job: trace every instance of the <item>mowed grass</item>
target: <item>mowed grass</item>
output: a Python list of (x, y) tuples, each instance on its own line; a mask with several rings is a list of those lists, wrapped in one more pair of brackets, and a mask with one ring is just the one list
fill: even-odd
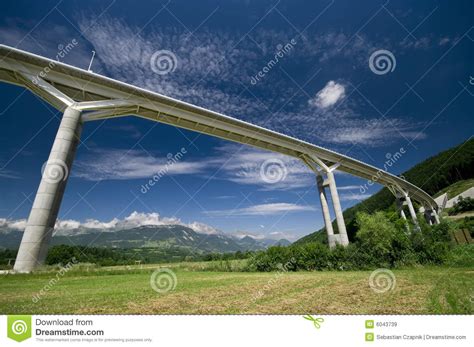
[(393, 270), (397, 281), (394, 289), (383, 293), (376, 293), (369, 286), (370, 271), (271, 273), (228, 272), (201, 271), (202, 265), (190, 266), (170, 265), (177, 276), (176, 289), (165, 293), (157, 293), (150, 287), (150, 277), (153, 270), (164, 265), (156, 265), (141, 269), (120, 267), (86, 271), (71, 271), (62, 277), (34, 304), (32, 298), (56, 276), (55, 271), (33, 274), (0, 275), (0, 314), (211, 314), (304, 314), (309, 313), (332, 314), (390, 314), (473, 313), (474, 293), (474, 270), (465, 268), (432, 267), (401, 270)]

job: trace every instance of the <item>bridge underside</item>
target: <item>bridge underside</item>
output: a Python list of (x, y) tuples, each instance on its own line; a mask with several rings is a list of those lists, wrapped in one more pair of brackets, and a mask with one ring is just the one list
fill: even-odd
[[(334, 176), (336, 169), (385, 185), (392, 191), (401, 206), (400, 211), (404, 218), (403, 204), (408, 206), (413, 222), (417, 224), (417, 217), (410, 196), (425, 207), (425, 216), (430, 223), (438, 223), (437, 206), (432, 197), (419, 188), (401, 178), (354, 159), (312, 144), (173, 99), (135, 87), (101, 76), (8, 47), (0, 45), (0, 80), (22, 86), (27, 88), (64, 113), (27, 223), (14, 268), (17, 272), (27, 272), (42, 264), (45, 258), (67, 181), (67, 175), (58, 181), (49, 173), (55, 173), (59, 170), (70, 172), (81, 131), (84, 122), (132, 115), (195, 131), (228, 140), (295, 157), (303, 161), (317, 175), (317, 184), (329, 244), (332, 248), (337, 244), (345, 245), (349, 243)], [(329, 190), (338, 233), (334, 233), (325, 190)], [(53, 63), (54, 68), (45, 73), (45, 69)]]

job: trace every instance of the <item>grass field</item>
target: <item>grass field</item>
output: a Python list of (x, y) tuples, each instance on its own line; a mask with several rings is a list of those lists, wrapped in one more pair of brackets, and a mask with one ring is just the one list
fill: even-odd
[(175, 290), (160, 294), (150, 287), (150, 274), (159, 266), (149, 266), (143, 269), (118, 267), (86, 270), (72, 270), (63, 276), (34, 304), (32, 297), (48, 284), (51, 278), (58, 278), (53, 270), (44, 273), (0, 276), (0, 314), (22, 313), (37, 314), (237, 314), (249, 313), (298, 314), (312, 313), (331, 314), (384, 314), (473, 313), (474, 293), (474, 270), (465, 268), (432, 267), (402, 270), (394, 270), (396, 285), (394, 289), (383, 293), (376, 293), (369, 287), (368, 280), (372, 271), (272, 273), (202, 271), (204, 263), (167, 264), (176, 273), (177, 281)]
[(448, 196), (448, 200), (458, 195), (468, 189), (472, 187), (474, 187), (474, 179), (467, 179), (469, 180), (465, 180), (459, 181), (443, 189), (436, 194), (435, 197), (437, 197), (447, 192)]

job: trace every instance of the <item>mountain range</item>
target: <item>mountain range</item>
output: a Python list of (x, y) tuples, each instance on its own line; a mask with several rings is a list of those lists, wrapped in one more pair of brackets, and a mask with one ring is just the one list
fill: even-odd
[[(108, 230), (85, 228), (72, 229), (65, 233), (59, 233), (53, 236), (51, 245), (57, 245), (62, 244), (126, 249), (131, 248), (186, 249), (198, 253), (222, 253), (264, 249), (277, 244), (286, 246), (290, 244), (289, 240), (257, 239), (250, 236), (238, 237), (221, 233), (210, 234), (200, 233), (186, 226), (173, 224), (171, 225), (148, 225), (118, 230)], [(2, 228), (0, 232), (0, 249), (17, 249), (20, 243), (23, 232), (12, 228)]]

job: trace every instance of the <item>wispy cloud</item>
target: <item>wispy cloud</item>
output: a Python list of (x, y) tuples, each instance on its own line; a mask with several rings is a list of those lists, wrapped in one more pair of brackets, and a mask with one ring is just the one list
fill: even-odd
[[(224, 174), (222, 178), (236, 183), (250, 185), (256, 185), (260, 186), (265, 190), (284, 190), (305, 187), (314, 184), (314, 174), (299, 160), (295, 158), (250, 147), (230, 144), (217, 148), (217, 157), (213, 162), (220, 166)], [(271, 174), (277, 175), (274, 180), (268, 179)], [(269, 172), (274, 169), (276, 172)]]
[(348, 194), (340, 194), (340, 200), (343, 201), (362, 201), (370, 197), (372, 194), (351, 193), (350, 193)]
[(338, 191), (349, 190), (359, 190), (360, 188), (360, 186), (358, 185), (349, 185), (347, 186), (339, 186), (337, 187)]
[[(257, 185), (263, 190), (289, 190), (314, 185), (314, 174), (298, 159), (241, 145), (228, 144), (216, 148), (213, 154), (209, 155), (206, 160), (189, 158), (184, 155), (181, 159), (171, 163), (167, 162), (169, 155), (155, 155), (149, 152), (138, 150), (104, 149), (97, 149), (85, 155), (76, 161), (72, 176), (92, 181), (107, 180), (144, 179), (150, 178), (161, 172), (166, 172), (166, 175), (200, 175), (207, 178), (212, 174), (214, 178), (228, 181), (244, 185)], [(271, 164), (277, 165), (276, 170), (281, 170), (281, 177), (273, 181), (269, 180), (268, 176), (273, 174)], [(233, 196), (220, 196), (219, 199), (230, 198)]]
[(21, 177), (18, 173), (11, 170), (1, 169), (0, 172), (0, 178), (13, 179), (18, 179)]
[(170, 175), (195, 174), (202, 171), (206, 166), (205, 162), (193, 162), (183, 159), (169, 164), (167, 155), (161, 156), (155, 156), (147, 152), (139, 150), (99, 149), (86, 154), (83, 159), (76, 162), (73, 172), (73, 176), (93, 181), (104, 180), (119, 180), (149, 178), (161, 172), (165, 172)]
[[(382, 44), (386, 47), (387, 41), (377, 42), (361, 32), (357, 37), (341, 32), (316, 32), (300, 37), (296, 33), (259, 28), (245, 36), (238, 32), (210, 31), (202, 28), (191, 35), (181, 28), (159, 27), (144, 31), (118, 18), (103, 16), (97, 23), (93, 15), (84, 15), (77, 21), (84, 37), (67, 27), (54, 25), (35, 30), (31, 35), (27, 35), (31, 23), (24, 23), (18, 20), (8, 23), (8, 27), (0, 27), (0, 40), (8, 44), (51, 57), (57, 52), (58, 46), (75, 38), (80, 44), (66, 58), (66, 62), (84, 68), (89, 62), (91, 48), (98, 53), (92, 69), (99, 73), (238, 118), (315, 143), (321, 144), (382, 146), (405, 136), (403, 131), (390, 131), (394, 127), (407, 127), (413, 122), (403, 117), (390, 117), (393, 122), (379, 122), (378, 114), (370, 116), (365, 112), (371, 108), (345, 85), (328, 78), (318, 89), (303, 92), (286, 78), (281, 78), (282, 72), (277, 68), (273, 69), (262, 82), (252, 86), (249, 78), (264, 65), (280, 46), (297, 36), (297, 43), (288, 58), (283, 62), (286, 71), (305, 66), (328, 68), (337, 58), (340, 73), (350, 74), (354, 67), (368, 70), (367, 60), (371, 52)], [(157, 50), (169, 50), (177, 56), (177, 69), (172, 73), (162, 76), (152, 72), (150, 59)], [(410, 41), (387, 44), (407, 51), (426, 46), (443, 45), (453, 40), (448, 37), (421, 39), (417, 42)], [(408, 132), (416, 132), (417, 128), (413, 126)], [(378, 123), (375, 128), (367, 125)], [(289, 96), (294, 96), (290, 103)]]
[(313, 211), (317, 209), (312, 206), (302, 205), (291, 203), (271, 203), (269, 204), (259, 204), (241, 208), (221, 210), (213, 210), (204, 212), (208, 215), (217, 217), (230, 216), (253, 216), (260, 215), (262, 216), (279, 214), (295, 212), (308, 211)]
[[(400, 132), (390, 131), (391, 126), (385, 122), (378, 125), (380, 132), (386, 130), (383, 142), (378, 132), (366, 131), (367, 123), (374, 122), (377, 118), (358, 113), (357, 109), (369, 109), (354, 93), (344, 106), (339, 105), (349, 93), (343, 84), (330, 80), (319, 91), (309, 91), (315, 98), (294, 91), (295, 86), (281, 78), (281, 71), (271, 71), (262, 82), (253, 87), (250, 83), (250, 77), (277, 51), (277, 46), (289, 42), (294, 33), (260, 29), (251, 33), (252, 38), (243, 38), (237, 33), (201, 30), (191, 35), (184, 31), (174, 28), (156, 28), (146, 33), (118, 19), (107, 17), (101, 18), (100, 24), (94, 25), (93, 18), (84, 17), (79, 22), (81, 29), (92, 26), (94, 30), (88, 30), (86, 36), (98, 53), (98, 58), (113, 77), (238, 118), (316, 143), (361, 144), (378, 147), (402, 136)], [(362, 67), (377, 44), (362, 34), (354, 39), (343, 33), (326, 32), (300, 38), (285, 63), (289, 70), (296, 66), (301, 66), (316, 59), (322, 68), (335, 57), (342, 58), (352, 71), (355, 62)], [(150, 58), (156, 50), (170, 50), (177, 56), (177, 67), (175, 71), (166, 75), (155, 75), (150, 68)], [(411, 122), (395, 118), (392, 124), (405, 125)], [(289, 95), (296, 95), (291, 105), (287, 105)], [(347, 128), (353, 129), (356, 136), (349, 136)], [(319, 136), (331, 132), (328, 136)]]
[[(55, 59), (59, 51), (61, 51), (61, 47), (65, 46), (73, 40), (77, 40), (78, 44), (72, 51), (59, 60), (65, 63), (73, 65), (82, 68), (87, 68), (89, 62), (91, 57), (90, 45), (88, 41), (82, 38), (80, 34), (70, 27), (56, 24), (43, 25), (43, 26), (36, 28), (37, 23), (33, 21), (28, 21), (16, 18), (11, 18), (6, 20), (6, 25), (0, 28), (0, 42), (27, 51), (53, 59)], [(31, 30), (34, 26), (36, 30)]]

